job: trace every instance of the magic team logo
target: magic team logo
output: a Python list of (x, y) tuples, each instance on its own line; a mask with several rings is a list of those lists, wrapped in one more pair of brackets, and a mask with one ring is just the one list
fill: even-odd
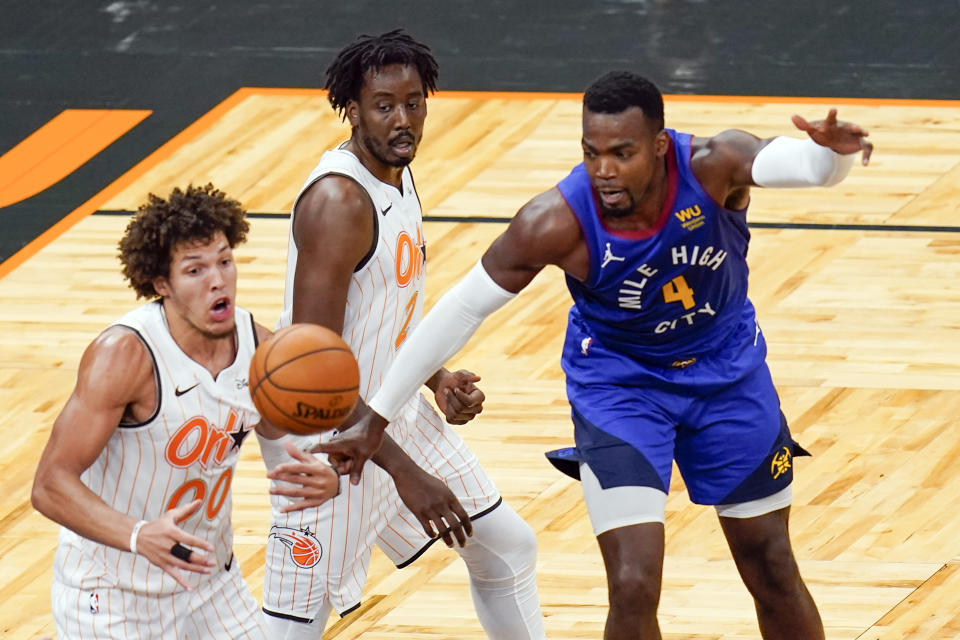
[(771, 475), (774, 481), (791, 469), (792, 461), (792, 456), (788, 447), (783, 446), (780, 451), (773, 454), (771, 462)]
[(314, 534), (309, 531), (309, 527), (302, 530), (272, 525), (269, 538), (275, 538), (290, 549), (290, 559), (298, 568), (310, 569), (319, 562), (322, 556), (322, 547)]

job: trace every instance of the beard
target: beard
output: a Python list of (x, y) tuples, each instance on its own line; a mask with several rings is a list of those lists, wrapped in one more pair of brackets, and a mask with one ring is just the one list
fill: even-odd
[(628, 192), (627, 197), (627, 203), (622, 207), (610, 207), (605, 205), (602, 200), (598, 197), (596, 201), (601, 217), (606, 218), (618, 219), (626, 217), (635, 212), (637, 206), (632, 196)]
[(412, 134), (403, 134), (391, 140), (386, 145), (382, 145), (368, 136), (364, 135), (362, 139), (365, 147), (378, 161), (388, 166), (395, 167), (404, 167), (410, 164), (414, 157), (415, 153), (408, 158), (392, 157), (388, 157), (389, 149), (390, 144), (400, 139), (408, 139), (415, 144), (414, 138)]

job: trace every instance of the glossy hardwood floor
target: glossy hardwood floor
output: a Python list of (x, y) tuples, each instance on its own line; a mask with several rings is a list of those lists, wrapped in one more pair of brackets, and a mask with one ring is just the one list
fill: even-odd
[[(830, 106), (870, 129), (877, 148), (870, 168), (857, 167), (841, 186), (815, 190), (754, 190), (750, 221), (779, 225), (754, 227), (750, 255), (752, 297), (769, 344), (769, 362), (795, 436), (815, 457), (796, 460), (795, 499), (791, 522), (795, 552), (831, 639), (960, 638), (960, 513), (953, 508), (960, 493), (960, 475), (953, 469), (960, 450), (960, 320), (960, 103), (788, 100), (759, 98), (675, 97), (667, 101), (668, 126), (706, 136), (734, 126), (765, 136), (792, 133), (791, 113), (820, 118)], [(28, 494), (35, 466), (53, 420), (72, 388), (80, 353), (102, 328), (136, 303), (121, 279), (115, 253), (127, 217), (95, 214), (80, 221), (0, 281), (0, 616), (0, 635), (14, 639), (54, 634), (48, 593), (57, 527), (32, 510)], [(578, 485), (551, 469), (541, 453), (573, 442), (558, 357), (569, 299), (558, 271), (546, 270), (520, 298), (488, 320), (452, 364), (482, 374), (489, 403), (480, 420), (460, 430), (508, 500), (538, 533), (540, 595), (550, 639), (600, 638), (606, 613), (606, 582)], [(413, 169), (427, 216), (508, 217), (530, 197), (552, 186), (579, 160), (580, 108), (576, 95), (442, 93), (431, 100), (426, 135)], [(323, 150), (348, 136), (319, 91), (242, 89), (193, 128), (133, 170), (91, 204), (101, 210), (134, 210), (150, 190), (165, 194), (174, 186), (211, 181), (257, 213), (283, 214)], [(753, 606), (731, 562), (713, 510), (690, 504), (677, 473), (667, 505), (667, 543), (660, 617), (664, 638), (701, 640), (759, 638)], [(342, 620), (330, 619), (327, 640), (416, 638), (483, 639), (473, 611), (464, 569), (454, 552), (436, 546), (411, 567), (398, 572), (376, 551), (362, 608)], [(239, 302), (270, 327), (279, 315), (288, 229), (284, 216), (254, 218), (248, 244), (239, 249)], [(234, 483), (236, 552), (253, 592), (259, 596), (268, 512), (264, 474), (255, 441), (248, 439)], [(427, 223), (430, 303), (469, 269), (504, 224), (468, 221)]]

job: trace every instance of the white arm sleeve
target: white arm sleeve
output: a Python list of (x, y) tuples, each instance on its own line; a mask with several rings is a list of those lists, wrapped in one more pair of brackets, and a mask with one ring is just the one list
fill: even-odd
[(384, 377), (384, 383), (368, 404), (374, 411), (388, 420), (394, 420), (404, 404), (445, 362), (463, 347), (484, 319), (517, 295), (502, 288), (488, 275), (479, 261), (470, 272), (441, 298), (406, 340)]
[(789, 137), (777, 137), (759, 151), (754, 159), (752, 167), (752, 178), (757, 185), (765, 187), (784, 187), (788, 188), (814, 186), (833, 186), (844, 179), (852, 166), (856, 154), (841, 155), (826, 147), (820, 145), (808, 138), (803, 140)]

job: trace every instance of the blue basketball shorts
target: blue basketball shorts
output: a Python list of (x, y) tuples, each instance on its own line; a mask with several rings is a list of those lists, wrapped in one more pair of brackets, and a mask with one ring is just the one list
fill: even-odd
[(567, 389), (572, 411), (576, 448), (549, 453), (548, 457), (558, 468), (576, 477), (579, 462), (587, 463), (604, 489), (620, 486), (648, 486), (667, 492), (670, 484), (672, 464), (675, 459), (693, 502), (707, 505), (736, 504), (764, 498), (786, 488), (793, 479), (793, 455), (807, 455), (791, 438), (768, 367), (764, 363), (732, 385), (700, 394), (695, 387), (684, 390), (602, 384), (581, 385), (568, 380)]

